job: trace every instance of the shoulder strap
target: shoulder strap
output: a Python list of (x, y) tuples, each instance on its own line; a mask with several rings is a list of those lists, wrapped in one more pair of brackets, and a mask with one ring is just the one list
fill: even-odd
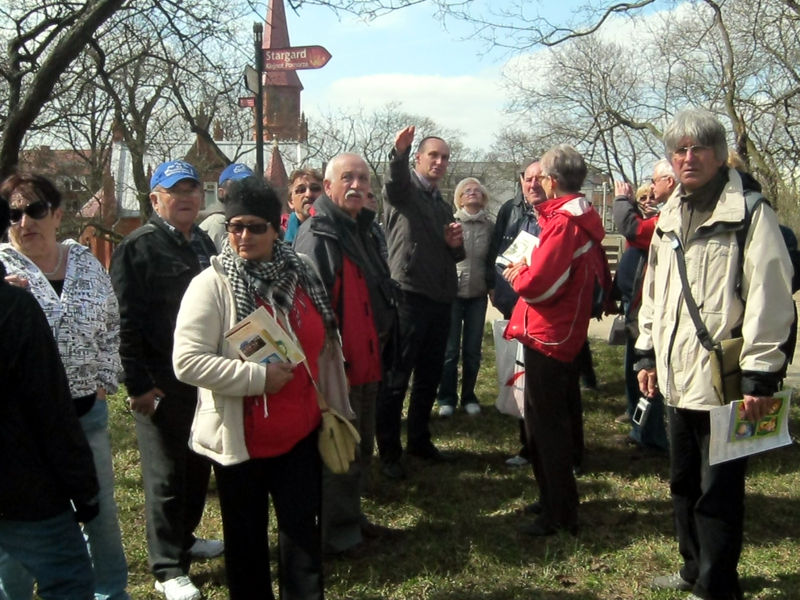
[(693, 322), (697, 331), (698, 338), (702, 346), (708, 350), (712, 350), (714, 346), (709, 333), (703, 322), (697, 305), (692, 295), (686, 270), (685, 259), (683, 249), (678, 236), (672, 236), (671, 244), (676, 256), (676, 261), (682, 285), (684, 299)]
[(744, 250), (747, 236), (752, 222), (752, 218), (755, 211), (762, 203), (770, 204), (768, 200), (759, 192), (755, 190), (744, 190), (745, 206), (745, 215), (742, 227), (736, 230), (736, 237), (738, 248), (738, 266), (736, 287), (737, 291), (741, 289), (744, 257)]

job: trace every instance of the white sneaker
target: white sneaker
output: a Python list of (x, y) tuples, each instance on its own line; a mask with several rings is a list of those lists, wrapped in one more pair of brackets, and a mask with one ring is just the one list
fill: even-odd
[(468, 403), (464, 405), (464, 409), (467, 414), (471, 416), (478, 415), (481, 411), (479, 403)]
[(214, 558), (220, 556), (224, 553), (224, 542), (221, 540), (216, 540), (197, 538), (189, 550), (190, 559), (198, 560)]
[(201, 596), (200, 592), (186, 575), (182, 575), (162, 582), (158, 581), (155, 582), (155, 589), (159, 592), (163, 593), (167, 600), (199, 600)]
[(505, 463), (507, 466), (516, 467), (520, 467), (528, 465), (529, 461), (524, 457), (519, 455), (515, 455), (506, 460)]
[(449, 405), (440, 405), (438, 409), (438, 413), (439, 417), (447, 418), (453, 416), (454, 412), (454, 407)]

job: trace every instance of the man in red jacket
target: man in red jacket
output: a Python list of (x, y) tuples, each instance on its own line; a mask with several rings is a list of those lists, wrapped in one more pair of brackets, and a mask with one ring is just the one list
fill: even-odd
[(525, 347), (525, 423), (534, 475), (540, 490), (540, 514), (534, 521), (521, 529), (522, 533), (537, 536), (550, 535), (561, 529), (576, 534), (578, 497), (573, 465), (576, 449), (572, 427), (579, 417), (580, 403), (579, 375), (575, 359), (586, 340), (593, 305), (595, 286), (599, 284), (608, 292), (612, 283), (601, 244), (606, 231), (599, 216), (580, 191), (588, 170), (583, 157), (570, 146), (560, 145), (548, 151), (541, 159), (541, 183), (547, 198), (535, 205), (540, 228), (540, 246), (533, 251), (529, 265), (524, 262), (511, 265), (503, 273), (520, 297), (513, 312), (505, 336), (519, 340)]
[(361, 510), (360, 498), (365, 486), (374, 450), (376, 401), (382, 373), (382, 351), (396, 318), (389, 268), (379, 249), (372, 225), (376, 213), (364, 207), (370, 190), (370, 171), (364, 160), (356, 154), (340, 154), (328, 163), (323, 183), (324, 193), (315, 202), (315, 214), (301, 225), (294, 243), (295, 251), (309, 255), (316, 265), (329, 295), (339, 323), (350, 393), (350, 403), (356, 414), (356, 426), (362, 439), (357, 459), (346, 474), (336, 475), (325, 469), (323, 473), (322, 531), (324, 551), (329, 554), (355, 554), (364, 537), (370, 537), (386, 533), (386, 529), (369, 522)]

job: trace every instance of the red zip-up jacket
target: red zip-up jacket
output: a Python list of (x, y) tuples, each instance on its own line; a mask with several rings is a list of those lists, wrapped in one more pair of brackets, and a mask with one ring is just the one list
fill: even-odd
[(579, 194), (570, 194), (545, 201), (536, 206), (540, 228), (540, 245), (532, 253), (531, 264), (523, 269), (512, 283), (513, 290), (520, 295), (505, 333), (506, 339), (517, 339), (525, 345), (557, 360), (569, 363), (575, 358), (586, 339), (592, 307), (595, 282), (610, 290), (610, 276), (602, 247), (605, 231), (600, 217), (585, 198)]

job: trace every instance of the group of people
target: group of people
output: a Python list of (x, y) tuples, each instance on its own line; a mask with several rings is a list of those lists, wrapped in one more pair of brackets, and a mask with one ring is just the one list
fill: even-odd
[[(450, 159), (450, 146), (440, 137), (424, 137), (412, 151), (415, 127), (399, 130), (390, 155), (383, 226), (375, 220), (369, 168), (358, 154), (340, 154), (328, 162), (324, 175), (305, 168), (290, 175), (288, 219), (275, 188), (244, 165), (230, 165), (220, 177), (220, 200), (197, 226), (203, 186), (195, 168), (181, 160), (161, 164), (151, 178), (152, 217), (118, 246), (108, 275), (84, 247), (55, 237), (62, 214), (58, 191), (42, 176), (13, 175), (0, 185), (0, 227), (10, 226), (10, 244), (2, 244), (4, 314), (0, 316), (2, 344), (2, 443), (4, 490), (0, 497), (0, 597), (30, 599), (35, 578), (41, 598), (126, 598), (126, 568), (115, 507), (105, 397), (116, 390), (120, 372), (127, 390), (141, 455), (149, 564), (158, 590), (169, 600), (196, 600), (201, 594), (189, 577), (191, 560), (223, 554), (231, 599), (273, 598), (267, 533), (270, 497), (279, 529), (279, 590), (283, 599), (322, 599), (324, 555), (357, 552), (369, 537), (393, 535), (366, 517), (360, 504), (377, 440), (381, 474), (394, 480), (407, 477), (405, 454), (433, 462), (451, 460), (433, 441), (428, 421), (438, 398), (438, 414), (450, 417), (459, 403), (470, 416), (481, 412), (475, 389), (488, 296), (509, 321), (505, 336), (523, 344), (526, 380), (521, 436), (540, 494), (520, 532), (533, 536), (579, 532), (579, 497), (575, 474), (584, 447), (579, 375), (590, 319), (612, 286), (602, 243), (605, 233), (601, 218), (581, 192), (588, 165), (571, 146), (558, 145), (524, 167), (520, 196), (503, 205), (494, 224), (486, 212), (488, 195), (478, 179), (459, 182), (452, 205), (438, 191)], [(629, 334), (625, 362), (628, 404), (644, 394), (661, 414), (630, 434), (636, 443), (670, 449), (670, 486), (683, 565), (679, 572), (653, 579), (654, 586), (691, 591), (695, 600), (741, 599), (737, 565), (742, 544), (745, 459), (709, 466), (709, 409), (717, 403), (710, 387), (709, 360), (686, 309), (674, 248), (683, 247), (692, 292), (712, 339), (745, 338), (740, 358), (745, 415), (755, 418), (765, 412), (783, 374), (785, 342), (793, 316), (790, 264), (773, 210), (764, 202), (752, 213), (741, 253), (736, 232), (745, 223), (745, 183), (737, 170), (726, 168), (725, 128), (709, 113), (691, 108), (678, 114), (665, 132), (665, 154), (639, 204), (628, 186), (618, 185), (614, 211), (619, 229), (631, 243), (618, 273)], [(340, 409), (352, 418), (362, 441), (347, 473), (333, 473), (322, 463), (316, 441), (323, 409), (318, 381), (331, 364), (343, 366), (350, 390)], [(268, 312), (305, 355), (301, 363), (245, 361), (225, 334), (258, 309)], [(217, 483), (225, 542), (195, 538), (212, 467)], [(524, 230), (539, 238), (529, 257), (498, 270), (494, 258)], [(402, 409), (410, 386), (405, 449), (401, 437)], [(458, 396), (459, 354), (464, 362)]]

